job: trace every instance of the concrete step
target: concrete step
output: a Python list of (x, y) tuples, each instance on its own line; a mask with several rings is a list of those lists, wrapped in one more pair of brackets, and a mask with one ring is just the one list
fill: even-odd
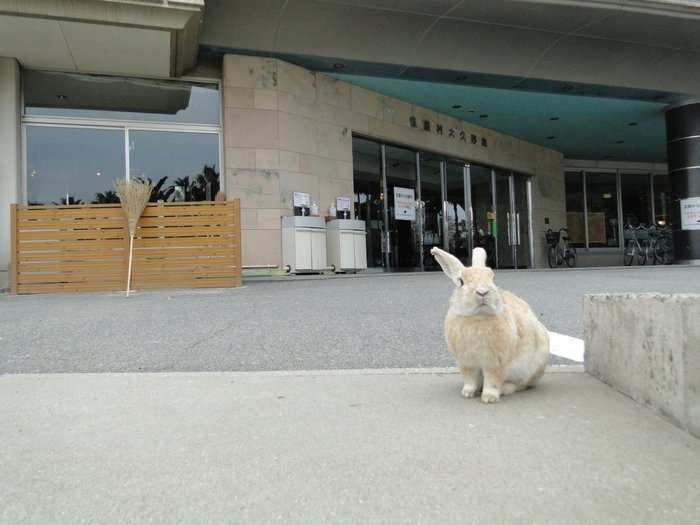
[(284, 523), (700, 523), (700, 441), (588, 375), (566, 368), (549, 371), (538, 388), (510, 396), (493, 406), (460, 397), (461, 379), (452, 369), (301, 372), (5, 375), (0, 379), (0, 523), (192, 523), (197, 522)]

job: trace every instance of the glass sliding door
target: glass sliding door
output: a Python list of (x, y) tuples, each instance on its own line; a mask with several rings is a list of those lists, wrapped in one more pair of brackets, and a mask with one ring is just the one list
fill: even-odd
[(388, 215), (387, 222), (388, 258), (388, 265), (391, 269), (399, 271), (420, 270), (420, 232), (416, 219), (417, 180), (416, 155), (414, 151), (392, 146), (385, 146), (385, 164), (386, 198)]
[(445, 231), (446, 238), (445, 249), (466, 264), (470, 255), (470, 237), (469, 232), (470, 222), (467, 210), (466, 167), (463, 163), (451, 162), (445, 162)]
[(495, 177), (496, 199), (496, 250), (497, 268), (514, 268), (516, 265), (514, 247), (515, 239), (512, 194), (512, 180), (511, 173), (499, 170), (495, 170)]
[(487, 253), (487, 262), (489, 266), (496, 267), (495, 216), (492, 177), (492, 170), (484, 166), (471, 164), (469, 168), (471, 200), (472, 236), (472, 247), (483, 247)]
[(420, 153), (420, 198), (421, 204), (418, 210), (418, 218), (422, 226), (422, 241), (423, 269), (438, 270), (439, 266), (429, 251), (434, 247), (443, 248), (444, 219), (443, 214), (442, 179), (442, 162), (437, 156), (426, 153)]
[(368, 268), (385, 268), (385, 261), (383, 245), (384, 233), (384, 195), (382, 185), (382, 178), (380, 144), (369, 140), (353, 137), (353, 171), (354, 203), (355, 219), (365, 221), (367, 262)]
[(508, 268), (513, 269), (530, 267), (530, 240), (529, 203), (527, 181), (526, 177), (510, 172), (495, 170), (496, 206), (496, 220), (497, 268), (503, 269)]
[(530, 247), (530, 200), (528, 194), (528, 177), (513, 173), (513, 196), (514, 208), (512, 213), (514, 230), (513, 237), (515, 252), (515, 268), (527, 268), (531, 266)]

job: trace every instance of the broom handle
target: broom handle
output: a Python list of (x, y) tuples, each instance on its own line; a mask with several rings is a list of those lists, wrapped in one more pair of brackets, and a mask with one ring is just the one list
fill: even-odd
[(126, 297), (129, 297), (132, 268), (132, 264), (133, 246), (134, 236), (130, 234), (130, 247), (129, 252), (128, 273), (127, 284)]

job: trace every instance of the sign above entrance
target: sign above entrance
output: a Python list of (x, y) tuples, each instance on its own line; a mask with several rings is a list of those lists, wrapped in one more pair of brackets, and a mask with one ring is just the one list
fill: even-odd
[(700, 197), (692, 197), (694, 198), (682, 199), (680, 200), (681, 222), (681, 230), (700, 230)]
[(394, 190), (394, 211), (396, 220), (402, 220), (415, 221), (416, 217), (415, 206), (415, 196), (414, 189), (397, 187), (395, 185)]

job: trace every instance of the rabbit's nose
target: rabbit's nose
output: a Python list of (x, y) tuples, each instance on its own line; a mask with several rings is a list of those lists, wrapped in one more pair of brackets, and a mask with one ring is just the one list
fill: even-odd
[(489, 290), (487, 289), (477, 289), (475, 293), (481, 297), (485, 297), (489, 292)]

